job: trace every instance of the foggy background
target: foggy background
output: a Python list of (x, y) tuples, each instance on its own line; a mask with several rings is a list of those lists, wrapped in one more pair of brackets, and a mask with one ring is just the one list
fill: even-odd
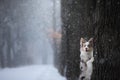
[(33, 64), (53, 64), (54, 62), (54, 51), (53, 46), (54, 44), (53, 39), (51, 36), (51, 34), (55, 31), (60, 31), (61, 22), (60, 15), (60, 0), (9, 0), (0, 0), (0, 43), (1, 51), (0, 65), (3, 67), (9, 66), (7, 67), (24, 65)]

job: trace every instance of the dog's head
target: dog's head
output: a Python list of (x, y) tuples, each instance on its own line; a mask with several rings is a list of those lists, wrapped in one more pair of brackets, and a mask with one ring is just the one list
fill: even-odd
[(87, 41), (83, 38), (81, 38), (80, 41), (80, 47), (82, 51), (89, 52), (93, 51), (93, 38), (91, 38)]

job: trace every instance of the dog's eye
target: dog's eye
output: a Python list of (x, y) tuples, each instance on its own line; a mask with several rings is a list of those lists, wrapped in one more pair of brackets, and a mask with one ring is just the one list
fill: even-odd
[(86, 46), (85, 44), (84, 47)]
[(91, 47), (91, 45), (88, 45), (88, 47)]
[(88, 46), (88, 47), (92, 47), (92, 44), (91, 44), (89, 45)]

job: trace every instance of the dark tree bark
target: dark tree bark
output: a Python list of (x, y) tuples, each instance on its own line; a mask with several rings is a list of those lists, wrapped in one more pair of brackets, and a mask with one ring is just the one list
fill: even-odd
[(105, 1), (100, 0), (99, 4), (98, 2), (97, 5), (96, 12), (94, 13), (99, 13), (99, 17), (97, 22), (96, 20), (96, 28), (95, 32), (96, 40), (95, 46), (97, 54), (96, 55), (95, 63), (94, 68), (93, 80), (120, 80), (119, 73), (120, 75), (120, 67), (119, 69), (120, 63), (120, 58), (119, 60), (120, 54), (120, 31), (119, 27), (120, 25), (119, 20), (120, 22), (120, 16), (119, 18), (120, 14), (120, 1), (116, 0), (117, 1), (111, 0), (103, 0)]
[(120, 22), (119, 24), (120, 18), (120, 9), (119, 11), (120, 5), (120, 1), (116, 0), (117, 1), (111, 0), (68, 0), (62, 0), (61, 4), (62, 4), (62, 27), (63, 31), (62, 44), (62, 51), (60, 57), (61, 61), (59, 62), (61, 63), (60, 65), (61, 67), (59, 69), (62, 75), (64, 75), (65, 67), (66, 69), (65, 76), (66, 76), (68, 80), (77, 80), (80, 73), (79, 64), (79, 53), (80, 55), (79, 48), (79, 41), (80, 37), (86, 37), (89, 39), (90, 37), (94, 37), (95, 40), (94, 45), (94, 55), (95, 59), (94, 64), (94, 71), (92, 76), (92, 80), (119, 80), (120, 68), (119, 69), (120, 62), (120, 58), (119, 60), (120, 54), (120, 28), (119, 30)]

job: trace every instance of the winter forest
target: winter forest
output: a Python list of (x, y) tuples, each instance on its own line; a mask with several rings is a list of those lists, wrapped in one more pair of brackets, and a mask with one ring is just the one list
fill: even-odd
[[(120, 1), (118, 0), (0, 0), (0, 80), (120, 80), (120, 41)], [(81, 54), (80, 47), (81, 49), (80, 41), (81, 37), (87, 39), (93, 38), (93, 50), (94, 62), (92, 63), (93, 67), (92, 72), (91, 79), (80, 79), (79, 77), (82, 72), (80, 68), (81, 64), (79, 63), (82, 61), (80, 55)]]

